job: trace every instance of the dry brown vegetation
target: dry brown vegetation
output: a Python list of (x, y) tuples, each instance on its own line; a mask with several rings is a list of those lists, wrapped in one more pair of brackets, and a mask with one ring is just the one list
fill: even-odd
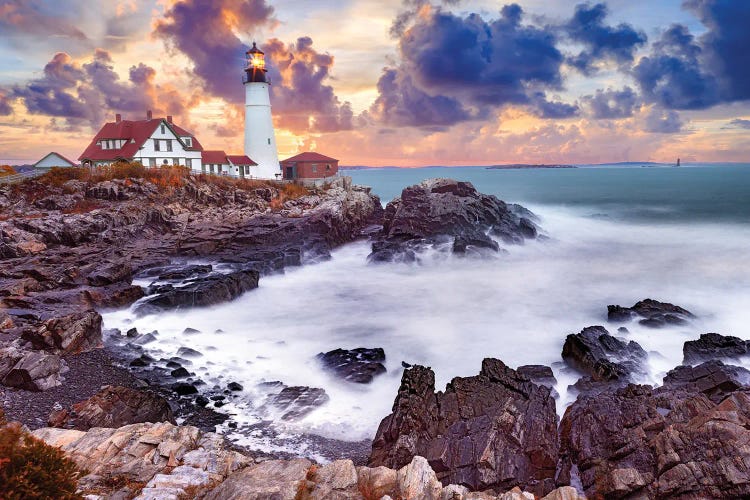
[(0, 177), (2, 177), (16, 174), (15, 168), (9, 165), (0, 165)]

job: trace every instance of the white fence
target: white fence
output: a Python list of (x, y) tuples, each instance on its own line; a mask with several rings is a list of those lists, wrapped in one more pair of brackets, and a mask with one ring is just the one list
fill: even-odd
[(0, 184), (9, 184), (21, 182), (27, 179), (37, 177), (45, 173), (47, 170), (41, 169), (18, 173), (0, 177)]

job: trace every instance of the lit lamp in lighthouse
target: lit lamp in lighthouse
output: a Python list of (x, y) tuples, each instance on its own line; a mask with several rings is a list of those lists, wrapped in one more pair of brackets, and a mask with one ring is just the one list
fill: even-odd
[(245, 137), (244, 146), (245, 154), (258, 164), (252, 176), (269, 179), (277, 178), (281, 172), (279, 163), (271, 110), (269, 91), (270, 83), (266, 78), (265, 57), (264, 53), (253, 43), (252, 48), (246, 52), (247, 65), (245, 69), (245, 75), (243, 79), (245, 88)]

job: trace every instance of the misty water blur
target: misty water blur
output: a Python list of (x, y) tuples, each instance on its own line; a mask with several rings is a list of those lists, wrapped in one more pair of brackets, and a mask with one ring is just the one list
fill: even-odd
[[(476, 375), (484, 357), (496, 357), (513, 367), (525, 364), (552, 364), (558, 378), (559, 414), (572, 396), (566, 387), (576, 379), (560, 365), (560, 353), (566, 335), (590, 325), (603, 324), (614, 334), (616, 326), (606, 324), (607, 304), (629, 305), (648, 297), (680, 304), (700, 317), (694, 324), (655, 331), (632, 323), (623, 338), (639, 342), (649, 354), (650, 374), (642, 382), (658, 384), (666, 371), (681, 363), (683, 342), (710, 331), (750, 338), (750, 251), (749, 183), (728, 189), (718, 203), (734, 207), (735, 212), (711, 219), (685, 216), (677, 201), (640, 198), (638, 173), (617, 174), (628, 181), (609, 191), (609, 200), (586, 199), (586, 193), (598, 192), (586, 185), (585, 173), (605, 170), (573, 169), (582, 194), (575, 202), (561, 202), (559, 193), (546, 202), (524, 193), (553, 191), (549, 177), (571, 175), (563, 172), (452, 170), (451, 177), (472, 179), (479, 189), (527, 206), (539, 215), (548, 240), (506, 247), (509, 253), (482, 260), (429, 253), (417, 265), (367, 265), (368, 243), (362, 241), (339, 248), (330, 261), (288, 270), (283, 274), (261, 278), (260, 288), (219, 307), (165, 313), (136, 319), (129, 309), (105, 314), (105, 327), (159, 331), (158, 341), (144, 347), (156, 358), (174, 356), (180, 346), (189, 346), (204, 353), (190, 368), (210, 386), (236, 381), (245, 386), (240, 403), (221, 408), (234, 414), (241, 427), (270, 417), (257, 412), (266, 392), (256, 384), (266, 381), (325, 388), (331, 401), (297, 423), (277, 423), (287, 433), (311, 433), (343, 440), (372, 439), (379, 421), (390, 412), (402, 372), (401, 361), (432, 366), (439, 390), (454, 377)], [(386, 351), (388, 372), (367, 386), (343, 382), (323, 370), (314, 355), (337, 348), (382, 347)], [(354, 178), (388, 197), (390, 183), (405, 186), (436, 172), (423, 169), (409, 172), (356, 172)], [(711, 204), (711, 182), (681, 180), (691, 203)], [(205, 333), (187, 336), (180, 333), (189, 326)], [(746, 167), (734, 178), (744, 182), (750, 169)], [(245, 444), (261, 446), (246, 435)], [(515, 183), (524, 187), (502, 193)], [(701, 177), (722, 176), (719, 170)]]

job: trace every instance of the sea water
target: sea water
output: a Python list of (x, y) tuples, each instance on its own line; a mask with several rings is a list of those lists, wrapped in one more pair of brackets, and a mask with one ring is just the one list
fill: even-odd
[[(357, 184), (370, 185), (385, 203), (399, 194), (402, 188), (430, 177), (448, 177), (470, 181), (481, 191), (534, 210), (547, 239), (505, 248), (508, 252), (489, 259), (464, 258), (437, 252), (426, 253), (418, 264), (368, 264), (369, 243), (362, 241), (339, 247), (328, 262), (287, 269), (285, 273), (261, 278), (259, 288), (223, 305), (136, 318), (129, 309), (105, 314), (105, 327), (159, 332), (156, 342), (144, 346), (155, 358), (173, 356), (182, 345), (204, 353), (188, 367), (211, 387), (237, 381), (245, 388), (234, 401), (219, 410), (230, 413), (239, 430), (222, 429), (247, 446), (316, 456), (315, 448), (298, 436), (315, 435), (347, 442), (373, 438), (380, 420), (390, 412), (402, 373), (402, 361), (430, 366), (435, 372), (438, 391), (454, 377), (476, 375), (484, 357), (497, 357), (510, 366), (544, 364), (552, 366), (558, 379), (558, 414), (576, 396), (567, 388), (577, 378), (562, 365), (560, 354), (566, 336), (590, 325), (604, 325), (614, 334), (618, 326), (605, 323), (607, 304), (629, 306), (646, 297), (681, 305), (699, 316), (692, 324), (653, 330), (631, 322), (622, 338), (639, 342), (648, 353), (648, 373), (640, 382), (659, 385), (666, 371), (681, 363), (683, 343), (709, 331), (750, 339), (750, 165), (693, 165), (678, 167), (633, 165), (584, 166), (568, 169), (492, 170), (481, 167), (347, 170)], [(336, 348), (383, 347), (388, 371), (367, 385), (344, 382), (324, 370), (314, 356)], [(324, 388), (331, 400), (298, 422), (284, 422), (260, 408), (268, 393), (259, 383), (279, 380), (285, 384)], [(262, 423), (275, 434), (249, 430)], [(204, 333), (188, 336), (181, 333), (188, 326)]]

